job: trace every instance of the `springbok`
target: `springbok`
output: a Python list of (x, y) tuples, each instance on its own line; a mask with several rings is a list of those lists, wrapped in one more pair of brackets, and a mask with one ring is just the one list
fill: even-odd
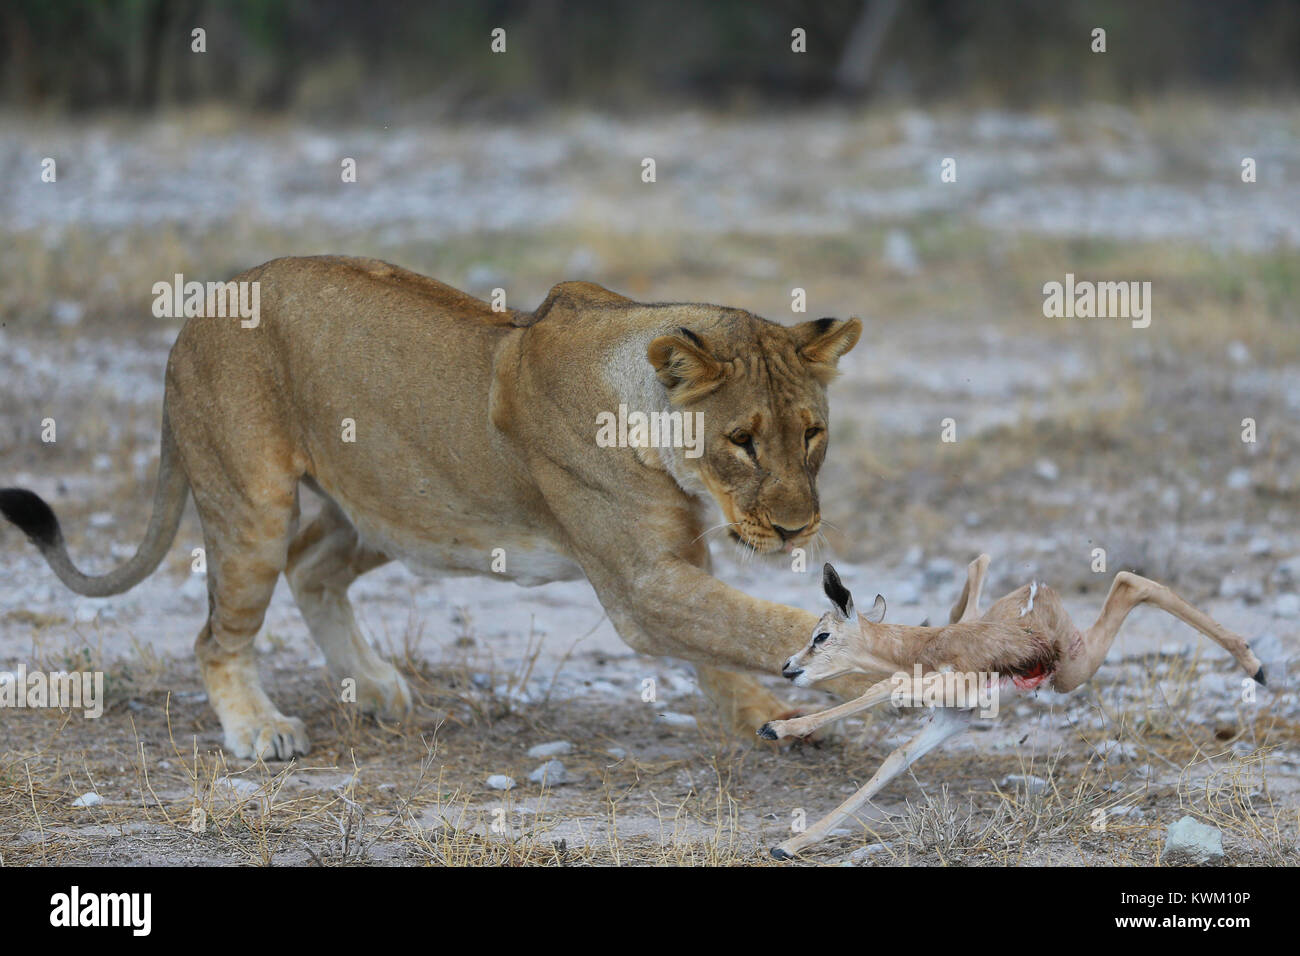
[(921, 732), (889, 754), (871, 780), (823, 819), (771, 850), (773, 858), (786, 859), (820, 840), (914, 762), (968, 726), (978, 706), (963, 692), (981, 677), (1002, 693), (1025, 693), (1044, 688), (1067, 693), (1088, 681), (1097, 672), (1129, 611), (1147, 602), (1177, 617), (1218, 643), (1260, 684), (1266, 682), (1262, 665), (1245, 641), (1159, 583), (1126, 571), (1116, 574), (1098, 620), (1083, 632), (1073, 625), (1055, 591), (1034, 581), (997, 600), (982, 616), (978, 605), (990, 557), (983, 553), (968, 566), (967, 580), (945, 626), (935, 627), (884, 624), (885, 600), (878, 594), (871, 612), (858, 616), (850, 593), (829, 563), (824, 566), (823, 587), (834, 608), (820, 619), (808, 644), (783, 664), (782, 675), (801, 687), (853, 673), (882, 678), (858, 698), (815, 714), (768, 722), (757, 733), (766, 740), (807, 736), (822, 726), (888, 700), (903, 706), (934, 706)]

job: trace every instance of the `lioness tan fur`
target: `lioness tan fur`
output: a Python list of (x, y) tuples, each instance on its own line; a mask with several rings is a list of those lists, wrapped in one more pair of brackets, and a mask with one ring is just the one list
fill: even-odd
[[(279, 712), (260, 685), (252, 643), (282, 571), (335, 680), (355, 679), (358, 701), (366, 711), (399, 717), (412, 706), (408, 683), (368, 644), (357, 627), (346, 591), (358, 575), (394, 559), (421, 573), (489, 573), (494, 548), (506, 549), (506, 576), (526, 586), (586, 575), (624, 642), (641, 652), (696, 661), (701, 685), (739, 727), (755, 729), (782, 707), (742, 670), (769, 671), (803, 644), (815, 615), (745, 595), (711, 577), (706, 540), (710, 500), (720, 507), (732, 534), (761, 553), (807, 544), (819, 530), (816, 477), (827, 447), (826, 385), (862, 330), (859, 320), (820, 319), (785, 328), (741, 310), (708, 305), (637, 303), (588, 282), (558, 284), (534, 313), (503, 312), (437, 281), (375, 260), (318, 257), (274, 260), (235, 278), (260, 284), (261, 320), (254, 329), (223, 318), (192, 318), (181, 329), (167, 366), (159, 476), (150, 526), (134, 558), (110, 574), (90, 578), (72, 566), (53, 514), (35, 494), (14, 488), (0, 493), (0, 509), (35, 541), (60, 578), (79, 594), (108, 595), (130, 588), (156, 569), (175, 535), (189, 490), (204, 528), (210, 612), (195, 645), (203, 680), (234, 755), (285, 759), (309, 750), (304, 724)], [(703, 413), (703, 455), (692, 459), (680, 448), (598, 447), (597, 416), (620, 407), (647, 412), (674, 410)], [(299, 529), (299, 485), (321, 494), (326, 504), (312, 524)]]

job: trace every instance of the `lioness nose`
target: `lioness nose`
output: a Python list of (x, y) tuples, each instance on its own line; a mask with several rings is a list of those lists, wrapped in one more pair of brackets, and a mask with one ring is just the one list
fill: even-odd
[(773, 528), (783, 541), (788, 541), (796, 537), (808, 527), (807, 523), (798, 528), (794, 529), (788, 529), (774, 524)]

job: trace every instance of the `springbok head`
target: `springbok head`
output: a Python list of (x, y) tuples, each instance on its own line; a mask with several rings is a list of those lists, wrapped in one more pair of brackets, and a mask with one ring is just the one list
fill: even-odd
[(859, 616), (854, 606), (852, 596), (830, 563), (824, 564), (823, 587), (833, 609), (820, 618), (807, 645), (799, 652), (787, 659), (783, 666), (782, 675), (798, 686), (808, 686), (846, 674), (863, 670), (855, 661), (854, 649), (860, 644), (863, 622), (874, 624), (883, 621), (886, 609), (884, 597), (878, 594), (872, 607), (866, 614)]

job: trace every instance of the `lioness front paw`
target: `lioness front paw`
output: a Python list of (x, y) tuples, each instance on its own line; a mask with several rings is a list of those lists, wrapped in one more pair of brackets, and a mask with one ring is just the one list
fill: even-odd
[(304, 723), (300, 719), (286, 716), (277, 712), (247, 721), (225, 732), (225, 749), (242, 759), (288, 760), (297, 755), (305, 755), (309, 752), (310, 746)]

